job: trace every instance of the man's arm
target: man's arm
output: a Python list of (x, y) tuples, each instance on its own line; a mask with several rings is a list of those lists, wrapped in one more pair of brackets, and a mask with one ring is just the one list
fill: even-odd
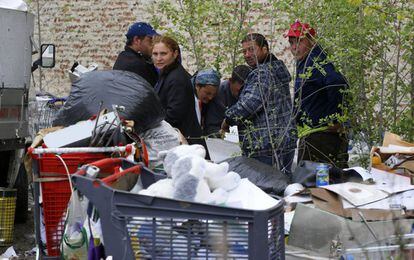
[(270, 72), (263, 68), (259, 68), (252, 72), (246, 80), (245, 86), (242, 91), (236, 104), (235, 104), (227, 110), (225, 114), (226, 122), (231, 125), (233, 125), (245, 119), (249, 118), (261, 109), (263, 108), (266, 98), (269, 92), (270, 76)]
[(345, 90), (347, 86), (347, 83), (344, 77), (341, 73), (337, 72), (332, 63), (329, 63), (324, 66), (324, 68), (326, 72), (326, 76), (324, 79), (324, 86), (326, 89), (328, 96), (329, 100), (338, 104), (338, 105), (342, 103), (343, 97), (343, 93), (341, 93), (341, 90)]

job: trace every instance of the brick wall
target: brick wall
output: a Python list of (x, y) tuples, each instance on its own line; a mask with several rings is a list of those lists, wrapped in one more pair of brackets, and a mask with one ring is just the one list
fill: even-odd
[[(145, 11), (154, 0), (129, 1), (125, 0), (81, 0), (71, 1), (59, 0), (51, 1), (39, 0), (41, 39), (43, 43), (52, 43), (56, 45), (56, 67), (52, 69), (42, 69), (42, 90), (60, 96), (68, 95), (70, 88), (70, 83), (67, 71), (72, 65), (76, 61), (85, 66), (95, 61), (99, 66), (99, 70), (111, 69), (119, 51), (123, 49), (125, 41), (125, 33), (129, 25), (137, 20), (148, 21), (150, 16)], [(270, 20), (262, 19), (252, 31), (261, 32), (271, 39), (271, 45), (275, 54), (291, 66), (291, 58), (288, 53), (286, 41), (281, 36), (281, 31), (271, 33)], [(28, 9), (37, 16), (37, 1), (31, 1)], [(39, 72), (35, 72), (35, 87), (39, 92)], [(189, 61), (184, 63), (189, 71), (194, 72)], [(251, 15), (260, 17), (260, 11), (255, 11)], [(36, 19), (35, 39), (37, 42), (37, 21)], [(187, 57), (185, 51), (183, 60)]]

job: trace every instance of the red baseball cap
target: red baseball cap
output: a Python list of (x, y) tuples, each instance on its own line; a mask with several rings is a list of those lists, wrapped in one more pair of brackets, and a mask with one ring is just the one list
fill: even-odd
[(292, 25), (291, 23), (289, 30), (284, 33), (284, 37), (295, 37), (297, 38), (305, 36), (306, 34), (310, 34), (312, 37), (316, 36), (316, 30), (313, 28), (307, 23), (302, 23), (297, 19)]

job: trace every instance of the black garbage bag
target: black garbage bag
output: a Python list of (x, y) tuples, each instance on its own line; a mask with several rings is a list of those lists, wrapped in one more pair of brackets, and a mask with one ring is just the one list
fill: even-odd
[[(304, 160), (299, 162), (292, 176), (292, 183), (299, 183), (306, 187), (316, 187), (316, 167), (321, 163), (310, 161)], [(354, 182), (362, 182), (362, 178), (359, 173), (354, 170), (349, 170), (345, 171), (339, 168), (331, 166), (329, 169), (329, 184), (335, 184), (347, 182), (351, 181)]]
[(119, 113), (122, 118), (135, 121), (135, 132), (140, 133), (153, 127), (159, 123), (164, 119), (164, 112), (162, 106), (158, 97), (149, 83), (137, 74), (131, 72), (114, 70), (115, 71), (93, 71), (85, 74), (78, 80), (74, 82), (69, 96), (66, 102), (57, 115), (53, 123), (54, 126), (68, 126), (76, 123), (82, 120), (87, 120), (92, 116), (97, 114), (100, 107), (100, 102), (103, 102), (102, 108), (106, 108), (111, 111), (113, 105), (125, 106), (125, 110)]
[(247, 178), (254, 184), (260, 188), (264, 191), (268, 193), (272, 193), (278, 195), (282, 195), (286, 187), (289, 183), (289, 178), (278, 170), (272, 167), (257, 160), (242, 156), (230, 158), (224, 161), (229, 162), (229, 170), (236, 172), (243, 178)]

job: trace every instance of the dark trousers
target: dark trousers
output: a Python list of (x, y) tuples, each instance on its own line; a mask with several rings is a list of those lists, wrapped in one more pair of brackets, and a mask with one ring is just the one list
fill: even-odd
[(334, 132), (316, 132), (304, 137), (299, 140), (298, 153), (298, 162), (302, 160), (308, 160), (312, 161), (317, 162), (329, 163), (339, 168), (348, 168), (348, 140), (345, 134), (338, 133)]

